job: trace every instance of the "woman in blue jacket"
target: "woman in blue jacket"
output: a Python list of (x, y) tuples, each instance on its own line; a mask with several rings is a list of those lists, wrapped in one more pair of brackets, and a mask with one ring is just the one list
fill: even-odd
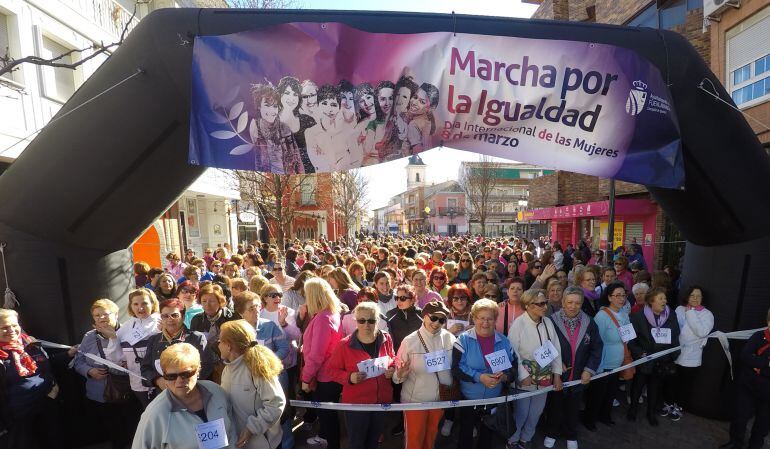
[(577, 424), (582, 396), (585, 386), (596, 373), (601, 362), (603, 345), (597, 326), (589, 316), (581, 310), (584, 297), (581, 287), (571, 286), (565, 290), (562, 299), (562, 307), (550, 317), (554, 324), (560, 345), (559, 349), (563, 365), (562, 382), (581, 381), (581, 385), (549, 393), (547, 426), (544, 447), (549, 448), (554, 446), (557, 435), (563, 435), (567, 441), (567, 448), (577, 448)]
[[(495, 326), (499, 309), (496, 303), (488, 299), (480, 299), (471, 307), (471, 318), (474, 324), (473, 328), (459, 335), (453, 349), (452, 368), (453, 376), (459, 380), (461, 392), (464, 399), (481, 399), (498, 397), (504, 394), (503, 384), (514, 379), (512, 367), (517, 365), (518, 361), (506, 336), (496, 331)], [(489, 447), (492, 433), (489, 429), (480, 429), (474, 445), (473, 431), (480, 423), (480, 415), (473, 407), (464, 407), (459, 409), (461, 424), (458, 447), (466, 449)]]

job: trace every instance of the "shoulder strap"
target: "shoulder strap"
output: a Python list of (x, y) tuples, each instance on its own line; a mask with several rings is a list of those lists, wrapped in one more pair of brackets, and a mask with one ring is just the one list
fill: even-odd
[(508, 301), (506, 301), (505, 304), (504, 317), (504, 321), (503, 325), (504, 329), (504, 335), (507, 336), (508, 334), (509, 321), (508, 320)]
[[(426, 354), (430, 352), (423, 338), (418, 329), (417, 332), (416, 330), (419, 339), (426, 353)], [(441, 385), (440, 379), (438, 374), (437, 372), (433, 373), (435, 374), (438, 384)]]
[(616, 327), (620, 328), (619, 322), (618, 322), (614, 315), (607, 307), (603, 307), (602, 309), (610, 318), (616, 326)]
[(95, 335), (96, 340), (97, 348), (101, 357), (101, 358), (106, 359), (105, 352), (104, 354), (103, 346), (100, 340), (100, 338), (98, 332), (96, 332)]

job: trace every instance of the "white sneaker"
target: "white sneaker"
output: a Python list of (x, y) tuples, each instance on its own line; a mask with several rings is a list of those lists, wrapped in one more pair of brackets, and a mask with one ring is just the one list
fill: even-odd
[(451, 431), (453, 426), (453, 421), (448, 419), (445, 419), (440, 431), (441, 435), (445, 437), (449, 437), (451, 435)]
[(567, 443), (567, 449), (578, 449), (578, 442), (575, 440), (568, 440)]
[(643, 404), (644, 400), (644, 396), (640, 396), (638, 402), (639, 404)]
[(556, 440), (553, 438), (549, 437), (545, 437), (544, 439), (543, 446), (546, 448), (553, 448), (555, 444)]
[(671, 406), (671, 408), (669, 416), (671, 420), (675, 422), (680, 420), (682, 418), (683, 414), (683, 408), (679, 407), (676, 403)]
[(622, 404), (616, 399), (614, 399), (613, 402), (613, 407), (618, 407)]
[(668, 416), (672, 411), (672, 405), (669, 404), (664, 402), (664, 404), (662, 408), (659, 412), (659, 416), (664, 417)]
[(473, 432), (473, 438), (477, 438), (478, 436), (478, 428), (474, 427)]
[(312, 446), (325, 445), (327, 444), (327, 441), (319, 436), (316, 436), (309, 438), (306, 440), (308, 444)]

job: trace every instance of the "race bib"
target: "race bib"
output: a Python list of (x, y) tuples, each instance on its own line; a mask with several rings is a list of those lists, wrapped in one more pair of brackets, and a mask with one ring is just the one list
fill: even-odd
[(636, 338), (637, 336), (634, 329), (631, 323), (625, 325), (618, 328), (618, 330), (621, 340), (625, 343), (632, 340)]
[(658, 344), (671, 344), (671, 328), (653, 328), (651, 331), (654, 341)]
[(373, 359), (367, 359), (360, 362), (357, 365), (358, 371), (366, 374), (367, 378), (372, 378), (377, 377), (381, 375), (386, 371), (388, 366), (390, 362), (390, 358), (388, 356), (384, 356)]
[(505, 350), (499, 350), (484, 356), (491, 368), (493, 373), (496, 373), (512, 368), (511, 362)]
[(454, 325), (458, 324), (462, 325), (462, 329), (464, 330), (468, 328), (469, 324), (469, 322), (464, 320), (455, 320), (449, 319), (447, 322), (447, 329), (451, 329)]
[(445, 350), (441, 350), (432, 352), (424, 354), (423, 355), (427, 373), (434, 373), (451, 369), (451, 366), (449, 360), (449, 351)]
[(196, 433), (198, 441), (198, 449), (220, 449), (228, 446), (228, 440), (226, 432), (224, 420), (223, 418), (218, 418), (220, 419), (196, 425)]
[(541, 368), (545, 368), (547, 366), (559, 355), (558, 351), (555, 347), (550, 340), (546, 340), (546, 342), (541, 346), (534, 351), (533, 352), (533, 356), (540, 366)]
[(133, 346), (137, 343), (145, 338), (147, 333), (146, 330), (140, 327), (141, 328), (132, 328), (126, 337), (125, 341), (130, 345)]

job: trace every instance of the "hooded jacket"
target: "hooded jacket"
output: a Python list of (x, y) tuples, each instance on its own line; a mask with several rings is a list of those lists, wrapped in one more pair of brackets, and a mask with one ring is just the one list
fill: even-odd
[[(596, 324), (588, 315), (581, 311), (578, 316), (580, 321), (579, 328), (576, 328), (576, 335), (571, 339), (563, 320), (564, 314), (562, 309), (549, 318), (554, 324), (559, 340), (559, 350), (561, 355), (562, 363), (565, 368), (562, 374), (562, 382), (579, 380), (584, 370), (592, 375), (596, 374), (602, 358), (603, 344)], [(582, 389), (584, 385), (578, 385), (576, 389)]]

